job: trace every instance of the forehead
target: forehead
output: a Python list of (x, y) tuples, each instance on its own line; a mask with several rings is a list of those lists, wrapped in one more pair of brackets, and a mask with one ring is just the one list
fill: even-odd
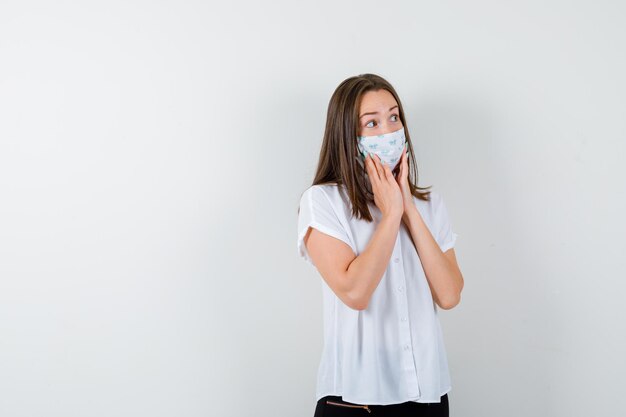
[(386, 113), (389, 109), (397, 104), (397, 103), (393, 95), (388, 90), (382, 89), (377, 91), (369, 91), (363, 94), (360, 105), (359, 114), (367, 112), (381, 112)]

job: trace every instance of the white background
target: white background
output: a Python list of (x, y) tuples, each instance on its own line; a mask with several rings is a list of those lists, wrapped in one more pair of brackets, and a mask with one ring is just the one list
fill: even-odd
[(349, 76), (372, 71), (393, 83), (404, 105), (418, 160), (421, 186), (432, 185), (445, 199), (458, 240), (455, 250), (466, 282), (460, 305), (440, 313), (451, 367), (450, 413), (454, 416), (557, 416), (616, 415), (626, 408), (623, 379), (626, 369), (624, 241), (626, 121), (626, 5), (617, 1), (269, 2), (99, 1), (95, 2), (0, 2), (0, 416), (313, 416), (315, 380), (322, 347), (321, 278), (296, 252), (296, 211), (301, 192), (310, 185), (318, 158), (328, 101), (337, 84)]

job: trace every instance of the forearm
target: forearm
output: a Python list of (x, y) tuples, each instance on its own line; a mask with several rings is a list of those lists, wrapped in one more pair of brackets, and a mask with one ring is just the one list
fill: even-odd
[(422, 218), (421, 215), (416, 207), (412, 207), (403, 214), (402, 220), (409, 230), (413, 242), (418, 254), (435, 302), (442, 308), (448, 308), (457, 304), (462, 288), (462, 278), (460, 274), (448, 260)]
[(353, 300), (358, 300), (357, 304), (365, 308), (388, 266), (396, 241), (401, 221), (399, 216), (384, 217), (377, 226), (375, 231), (364, 251), (351, 262), (346, 273), (348, 286), (348, 296)]

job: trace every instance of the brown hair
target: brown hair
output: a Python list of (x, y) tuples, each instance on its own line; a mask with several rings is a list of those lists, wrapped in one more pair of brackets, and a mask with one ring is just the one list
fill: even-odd
[[(345, 187), (348, 197), (352, 204), (352, 214), (358, 218), (373, 221), (368, 205), (374, 201), (367, 173), (357, 159), (359, 155), (357, 144), (357, 136), (359, 132), (359, 118), (358, 113), (363, 94), (369, 91), (387, 90), (393, 95), (398, 104), (399, 116), (405, 131), (405, 135), (409, 152), (407, 161), (409, 169), (408, 180), (412, 195), (422, 200), (430, 201), (430, 187), (418, 187), (418, 174), (412, 145), (401, 101), (392, 85), (383, 78), (374, 74), (367, 73), (348, 78), (341, 82), (332, 95), (328, 106), (327, 113), (326, 125), (317, 168), (312, 185), (336, 183), (341, 189)], [(399, 172), (399, 163), (394, 172)]]

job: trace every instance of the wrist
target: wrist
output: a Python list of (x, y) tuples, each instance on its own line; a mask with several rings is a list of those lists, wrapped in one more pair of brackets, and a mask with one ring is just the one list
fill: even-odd
[(416, 206), (412, 203), (405, 208), (405, 209), (402, 215), (402, 219), (407, 225), (410, 218), (417, 214), (419, 214)]
[(399, 212), (395, 213), (388, 213), (383, 215), (381, 221), (389, 223), (397, 223), (399, 224), (402, 220), (404, 215), (403, 212)]

